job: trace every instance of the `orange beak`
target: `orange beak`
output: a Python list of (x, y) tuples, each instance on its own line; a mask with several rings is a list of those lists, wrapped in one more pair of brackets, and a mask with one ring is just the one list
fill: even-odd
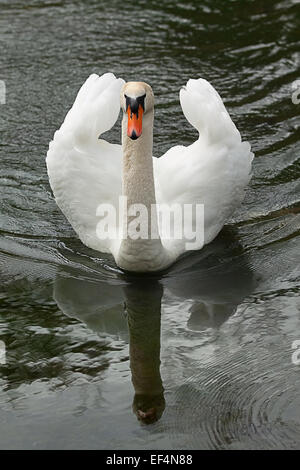
[(139, 104), (137, 113), (133, 112), (132, 111), (130, 106), (127, 107), (128, 121), (127, 134), (131, 139), (136, 140), (142, 133), (142, 125), (143, 111), (144, 113), (143, 106)]

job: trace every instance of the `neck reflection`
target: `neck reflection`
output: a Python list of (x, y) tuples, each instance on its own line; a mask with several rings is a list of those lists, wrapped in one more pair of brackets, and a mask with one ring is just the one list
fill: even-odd
[(139, 420), (145, 424), (149, 424), (158, 420), (162, 415), (165, 408), (164, 390), (160, 373), (160, 344), (161, 322), (161, 300), (163, 292), (162, 286), (156, 281), (144, 279), (144, 280), (132, 283), (123, 288), (126, 300), (126, 309), (128, 316), (128, 320), (130, 343), (129, 349), (130, 355), (130, 365), (132, 377), (132, 382), (135, 392), (133, 403), (133, 410)]

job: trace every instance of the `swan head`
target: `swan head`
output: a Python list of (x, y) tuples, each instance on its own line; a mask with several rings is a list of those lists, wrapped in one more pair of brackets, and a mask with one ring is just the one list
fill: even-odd
[(154, 97), (152, 89), (146, 82), (126, 82), (122, 88), (121, 93), (121, 107), (128, 121), (127, 126), (127, 135), (133, 140), (135, 140), (142, 135), (143, 125), (143, 117), (154, 109)]

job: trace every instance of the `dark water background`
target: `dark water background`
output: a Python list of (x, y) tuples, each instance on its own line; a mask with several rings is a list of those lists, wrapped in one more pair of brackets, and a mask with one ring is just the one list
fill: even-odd
[[(151, 449), (300, 448), (300, 367), (291, 362), (293, 340), (300, 340), (299, 259), (299, 148), (299, 105), (292, 104), (292, 83), (300, 77), (299, 37), (300, 4), (296, 0), (136, 1), (0, 1), (0, 79), (6, 81), (6, 105), (0, 105), (1, 199), (0, 244), (0, 340), (6, 344), (6, 364), (0, 364), (0, 448), (146, 448)], [(85, 248), (79, 241), (54, 202), (48, 182), (44, 160), (48, 144), (76, 96), (78, 88), (90, 73), (111, 71), (127, 80), (145, 80), (152, 85), (156, 98), (154, 155), (163, 154), (172, 144), (189, 144), (197, 137), (181, 113), (177, 93), (188, 78), (203, 76), (217, 88), (244, 139), (250, 141), (255, 152), (254, 175), (242, 206), (216, 240), (200, 252), (190, 254), (165, 273), (138, 277), (121, 274), (110, 257)], [(145, 423), (136, 419), (137, 410), (151, 411)], [(121, 139), (118, 125), (109, 135), (115, 143)]]

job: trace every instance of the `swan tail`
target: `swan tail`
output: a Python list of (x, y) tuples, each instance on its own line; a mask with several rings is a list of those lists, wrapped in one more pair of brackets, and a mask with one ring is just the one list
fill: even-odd
[(207, 80), (200, 78), (198, 79), (189, 79), (185, 87), (180, 90), (180, 102), (184, 115), (191, 125), (197, 129), (201, 137), (206, 138), (207, 143), (212, 145), (223, 142), (229, 147), (237, 145), (241, 142), (241, 137), (239, 132), (230, 117), (219, 94)]

